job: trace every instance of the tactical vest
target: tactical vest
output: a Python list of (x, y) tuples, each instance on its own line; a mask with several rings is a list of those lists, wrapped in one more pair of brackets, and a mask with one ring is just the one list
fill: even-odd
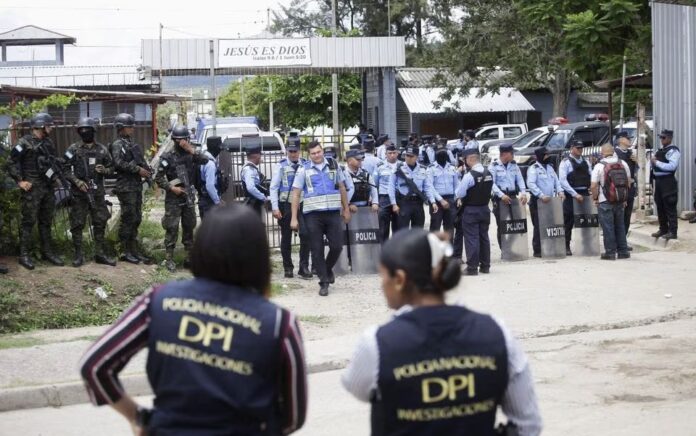
[(293, 184), (296, 173), (300, 166), (303, 166), (305, 162), (304, 159), (300, 159), (297, 163), (293, 163), (286, 159), (282, 159), (280, 162), (280, 185), (278, 189), (279, 193), (279, 202), (289, 202)]
[(467, 190), (467, 195), (462, 200), (462, 206), (487, 206), (490, 200), (493, 184), (492, 176), (485, 167), (483, 172), (471, 170), (470, 173), (474, 180), (474, 186)]
[(305, 174), (304, 200), (303, 211), (304, 214), (323, 211), (337, 211), (342, 209), (341, 197), (338, 185), (338, 171), (341, 171), (338, 166), (335, 160), (328, 158), (326, 164), (321, 171), (314, 167), (313, 163), (309, 161), (304, 164)]
[(18, 163), (19, 174), (10, 173), (16, 181), (25, 180), (34, 183), (49, 183), (54, 176), (50, 171), (50, 158), (55, 156), (54, 148), (52, 143), (48, 137), (41, 140), (30, 135), (24, 135), (18, 142), (11, 152), (11, 157), (14, 162)]
[(580, 164), (573, 158), (569, 158), (572, 168), (572, 172), (568, 173), (567, 180), (571, 187), (576, 188), (580, 188), (589, 189), (591, 184), (591, 176), (590, 169), (588, 163), (583, 158)]
[(504, 335), (497, 323), (490, 316), (477, 313), (462, 307), (444, 306), (421, 307), (397, 317), (377, 330), (376, 337), (380, 356), (377, 388), (372, 401), (372, 435), (457, 436), (483, 436), (494, 435), (495, 413), (508, 384), (507, 353)]
[(263, 184), (266, 179), (265, 177), (256, 166), (249, 162), (247, 162), (242, 169), (242, 185), (245, 197), (248, 199), (258, 200), (250, 194), (248, 188), (244, 179), (244, 171), (256, 171), (258, 176), (258, 180), (257, 189), (265, 195)]
[[(670, 146), (664, 147), (657, 151), (654, 155), (657, 160), (664, 163), (670, 163), (666, 156), (669, 151), (674, 150), (679, 151), (679, 148), (673, 145), (668, 145)], [(653, 167), (653, 171), (658, 171), (656, 172), (664, 173), (661, 177), (668, 176), (672, 176), (676, 173), (676, 169), (673, 171), (667, 171), (657, 168)]]
[(163, 155), (161, 159), (161, 164), (164, 168), (164, 174), (168, 182), (178, 179), (182, 182), (180, 175), (177, 171), (177, 167), (183, 165), (185, 168), (188, 175), (189, 183), (191, 186), (195, 186), (194, 180), (196, 178), (192, 156), (188, 153), (179, 153), (174, 150)]
[(149, 316), (147, 374), (155, 396), (155, 411), (149, 424), (154, 434), (176, 432), (205, 435), (234, 434), (277, 435), (281, 434), (278, 406), (281, 353), (280, 339), (275, 331), (282, 316), (288, 316), (286, 312), (260, 296), (239, 288), (204, 279), (195, 278), (190, 280), (172, 282), (153, 292), (149, 306)]
[(369, 173), (362, 168), (359, 169), (357, 174), (354, 175), (349, 169), (348, 173), (353, 181), (355, 191), (350, 201), (351, 203), (368, 202), (370, 198), (370, 194)]

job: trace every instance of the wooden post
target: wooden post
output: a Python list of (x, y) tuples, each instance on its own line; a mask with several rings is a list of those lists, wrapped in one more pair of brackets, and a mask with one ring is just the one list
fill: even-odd
[(613, 132), (613, 97), (612, 99), (613, 93), (613, 88), (610, 86), (608, 89), (608, 110), (610, 130), (610, 133)]
[(637, 162), (638, 168), (637, 177), (638, 199), (639, 218), (643, 218), (649, 213), (651, 213), (652, 207), (646, 204), (646, 197), (647, 161), (645, 151), (645, 139), (644, 137), (647, 132), (645, 120), (645, 106), (638, 101), (637, 106), (638, 121), (637, 130)]
[[(15, 146), (17, 139), (17, 130), (16, 121), (17, 121), (13, 116), (12, 121), (12, 127), (10, 131), (10, 137), (11, 145)], [(16, 106), (16, 97), (14, 93), (11, 93), (11, 99), (10, 106), (13, 113)]]
[(159, 148), (158, 139), (158, 134), (157, 111), (157, 103), (153, 102), (151, 103), (152, 123), (152, 144), (157, 144), (158, 149)]

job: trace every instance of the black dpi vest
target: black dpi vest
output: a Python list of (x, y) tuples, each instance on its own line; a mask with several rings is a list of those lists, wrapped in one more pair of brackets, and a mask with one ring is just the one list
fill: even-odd
[(485, 167), (483, 173), (471, 170), (470, 173), (474, 180), (474, 186), (468, 189), (466, 197), (462, 201), (462, 206), (487, 206), (490, 200), (493, 183), (491, 175)]
[(583, 159), (580, 164), (574, 158), (568, 158), (570, 162), (572, 167), (572, 172), (568, 173), (567, 180), (571, 187), (576, 188), (582, 188), (589, 189), (591, 184), (591, 176), (590, 169), (588, 163)]
[(275, 332), (276, 325), (287, 313), (259, 295), (220, 283), (203, 279), (170, 282), (154, 293), (149, 306), (151, 321), (149, 329), (147, 374), (155, 396), (155, 410), (151, 420), (151, 427), (155, 434), (219, 435), (224, 434), (257, 435), (282, 435), (277, 400), (279, 396), (280, 341)]
[(490, 316), (477, 313), (462, 307), (444, 306), (422, 307), (397, 317), (377, 330), (377, 342), (380, 356), (378, 382), (372, 405), (372, 435), (456, 436), (461, 435), (481, 436), (494, 435), (495, 413), (508, 384), (508, 371), (507, 352), (504, 335), (500, 327)]

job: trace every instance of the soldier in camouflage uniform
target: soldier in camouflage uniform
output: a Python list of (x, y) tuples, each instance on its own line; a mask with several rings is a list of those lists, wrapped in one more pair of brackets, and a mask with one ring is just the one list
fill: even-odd
[(53, 121), (51, 115), (44, 113), (38, 113), (31, 120), (32, 133), (22, 137), (13, 149), (7, 163), (7, 171), (21, 189), (21, 211), (20, 248), (19, 264), (30, 270), (35, 269), (30, 255), (32, 242), (32, 233), (34, 225), (37, 221), (41, 245), (42, 258), (55, 265), (62, 266), (63, 261), (52, 252), (51, 225), (53, 219), (55, 205), (53, 185), (60, 183), (58, 178), (62, 170), (60, 163), (57, 159), (55, 148), (49, 137), (50, 132), (53, 127)]
[(133, 143), (131, 137), (134, 131), (135, 120), (133, 116), (125, 112), (116, 116), (114, 123), (119, 137), (110, 144), (110, 151), (112, 156), (117, 177), (116, 185), (113, 191), (118, 197), (121, 210), (121, 220), (118, 233), (122, 252), (121, 260), (136, 264), (142, 261), (147, 264), (151, 263), (151, 259), (142, 253), (138, 248), (137, 240), (138, 228), (142, 220), (143, 178), (147, 179), (151, 177), (151, 170), (144, 161), (142, 148), (137, 144)]
[(116, 266), (116, 261), (106, 256), (104, 249), (104, 235), (107, 222), (111, 215), (106, 204), (104, 186), (104, 176), (113, 174), (113, 161), (109, 152), (105, 146), (94, 141), (96, 121), (90, 118), (82, 118), (79, 122), (77, 130), (82, 140), (71, 145), (65, 153), (65, 177), (72, 185), (72, 196), (70, 216), (71, 231), (75, 253), (73, 266), (78, 267), (84, 264), (83, 247), (83, 230), (86, 222), (87, 216), (91, 217), (95, 247), (95, 263)]
[(196, 224), (195, 199), (195, 186), (199, 177), (195, 177), (200, 173), (199, 166), (207, 163), (208, 159), (202, 154), (196, 151), (191, 143), (188, 129), (183, 126), (177, 126), (172, 132), (172, 139), (175, 144), (174, 149), (162, 155), (156, 177), (156, 181), (159, 187), (166, 191), (165, 200), (165, 214), (162, 220), (162, 225), (166, 232), (165, 240), (166, 258), (165, 265), (168, 270), (172, 272), (176, 271), (176, 265), (173, 259), (174, 250), (178, 236), (179, 222), (181, 220), (182, 230), (182, 242), (187, 253), (184, 268), (190, 267), (190, 251), (193, 241), (193, 234)]
[[(5, 178), (3, 174), (0, 174), (0, 193), (2, 193), (4, 189), (4, 184)], [(6, 274), (8, 273), (8, 269), (6, 265), (1, 263), (0, 264), (0, 274)], [(0, 209), (0, 236), (2, 233), (2, 228), (4, 223), (3, 218), (3, 212), (1, 207)], [(4, 150), (0, 150), (0, 153), (4, 153)], [(0, 246), (0, 254), (2, 250)]]

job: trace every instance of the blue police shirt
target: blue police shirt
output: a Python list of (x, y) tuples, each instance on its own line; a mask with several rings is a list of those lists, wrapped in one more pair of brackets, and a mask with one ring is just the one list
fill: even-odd
[[(588, 159), (580, 158), (576, 158), (571, 155), (568, 158), (562, 161), (559, 167), (559, 178), (562, 189), (570, 195), (574, 197), (578, 195), (577, 190), (572, 187), (568, 181), (568, 175), (573, 172), (573, 167), (570, 159), (572, 159), (578, 164), (585, 160), (588, 166), (588, 170), (591, 175), (592, 166)], [(584, 189), (583, 192), (587, 192)]]
[(456, 168), (449, 162), (443, 167), (437, 162), (428, 167), (427, 171), (429, 182), (433, 188), (433, 195), (436, 201), (441, 201), (443, 196), (448, 195), (454, 195), (459, 179), (459, 174)]
[[(679, 163), (680, 157), (680, 151), (677, 149), (673, 149), (668, 151), (665, 156), (668, 161), (667, 163), (661, 161), (657, 161), (652, 165), (654, 166), (653, 173), (656, 176), (664, 176), (671, 175), (677, 171)], [(672, 143), (667, 146), (673, 145)]]
[(216, 186), (216, 179), (217, 163), (215, 158), (207, 151), (203, 153), (208, 159), (207, 163), (200, 168), (201, 174), (201, 178), (203, 181), (205, 190), (212, 201), (216, 205), (220, 203), (220, 198)]
[(244, 182), (246, 186), (247, 191), (249, 195), (261, 201), (266, 201), (266, 196), (258, 190), (257, 185), (260, 184), (260, 174), (257, 166), (251, 162), (247, 162), (242, 169), (241, 173), (241, 177)]
[(504, 164), (496, 160), (488, 168), (493, 178), (493, 192), (496, 197), (501, 198), (505, 195), (505, 192), (512, 192), (519, 190), (520, 195), (526, 193), (526, 186), (520, 170), (518, 166), (514, 161)]
[[(427, 171), (424, 166), (417, 164), (413, 171), (405, 162), (401, 167), (401, 168), (405, 176), (412, 179), (417, 187), (427, 198), (430, 203), (435, 203), (435, 199), (432, 192), (433, 190), (427, 176)], [(403, 178), (397, 176), (396, 172), (392, 175), (388, 193), (392, 205), (397, 205), (396, 196), (397, 189), (400, 194), (409, 195), (409, 188), (406, 182)]]
[(371, 175), (373, 174), (376, 168), (382, 161), (377, 157), (370, 154), (366, 154), (363, 160), (362, 164), (362, 168), (364, 169)]
[(391, 177), (394, 173), (398, 162), (390, 163), (385, 161), (380, 165), (376, 168), (373, 174), (373, 178), (378, 188), (378, 195), (388, 195), (390, 183), (392, 182)]
[(546, 196), (553, 197), (562, 191), (561, 184), (551, 164), (543, 165), (538, 162), (528, 169), (527, 180), (530, 192), (537, 198), (541, 198)]

